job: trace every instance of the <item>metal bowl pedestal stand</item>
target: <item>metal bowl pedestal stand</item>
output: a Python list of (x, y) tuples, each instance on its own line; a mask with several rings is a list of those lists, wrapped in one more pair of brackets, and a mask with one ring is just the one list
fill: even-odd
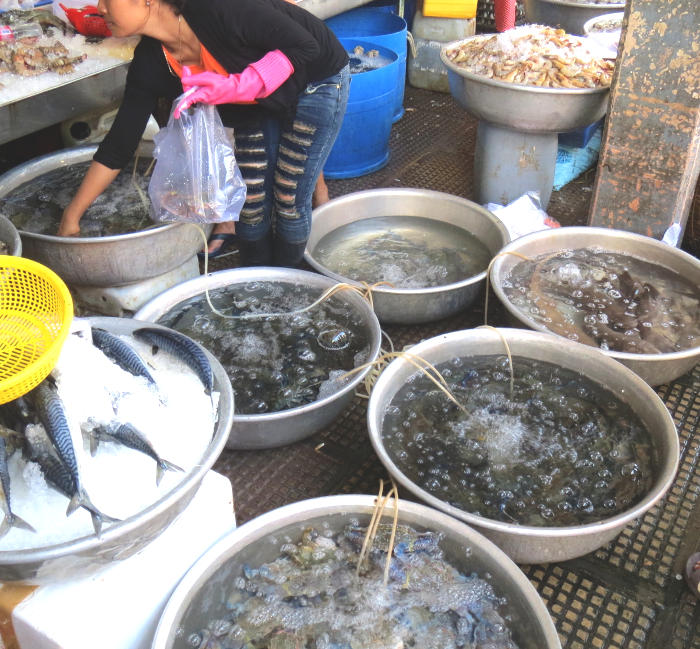
[(105, 315), (119, 317), (129, 317), (150, 300), (164, 291), (180, 283), (200, 276), (198, 257), (194, 255), (181, 265), (160, 275), (122, 286), (111, 287), (83, 286), (70, 285), (71, 290), (77, 303), (92, 311)]
[(539, 191), (542, 206), (546, 208), (552, 191), (558, 146), (558, 133), (585, 127), (599, 120), (606, 113), (609, 87), (586, 89), (546, 88), (503, 82), (470, 73), (450, 61), (445, 51), (480, 36), (444, 45), (440, 56), (447, 69), (451, 94), (462, 107), (479, 119), (474, 166), (474, 200), (482, 205), (491, 202), (506, 205), (529, 191)]

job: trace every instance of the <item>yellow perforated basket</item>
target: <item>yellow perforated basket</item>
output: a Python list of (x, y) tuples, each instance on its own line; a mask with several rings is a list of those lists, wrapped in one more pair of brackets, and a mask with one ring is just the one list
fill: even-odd
[(34, 261), (21, 257), (0, 255), (0, 404), (8, 402), (25, 394), (38, 385), (53, 369), (69, 331), (73, 316), (73, 304), (71, 296), (63, 280), (50, 269)]

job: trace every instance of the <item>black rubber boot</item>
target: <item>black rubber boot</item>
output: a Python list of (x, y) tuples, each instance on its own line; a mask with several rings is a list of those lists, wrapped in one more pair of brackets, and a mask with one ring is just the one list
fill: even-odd
[(269, 233), (261, 239), (252, 241), (244, 240), (239, 240), (239, 246), (240, 262), (242, 267), (255, 266), (268, 266), (272, 265), (272, 234)]
[(273, 256), (275, 265), (285, 267), (296, 268), (300, 266), (303, 260), (303, 256), (306, 245), (306, 242), (300, 243), (290, 243), (275, 236), (273, 246)]

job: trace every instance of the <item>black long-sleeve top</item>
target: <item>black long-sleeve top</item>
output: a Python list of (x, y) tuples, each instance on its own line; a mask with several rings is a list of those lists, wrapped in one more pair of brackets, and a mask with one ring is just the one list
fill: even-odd
[[(309, 83), (322, 80), (338, 72), (348, 61), (348, 54), (324, 22), (305, 10), (283, 0), (188, 0), (182, 14), (204, 47), (230, 74), (238, 73), (270, 51), (278, 49), (292, 62), (295, 71), (274, 93), (252, 105), (225, 104), (218, 107), (225, 126), (234, 126), (252, 116), (252, 111), (266, 110), (282, 116), (293, 116), (299, 94)], [(180, 79), (172, 73), (166, 61), (160, 42), (144, 35), (136, 48), (128, 72), (123, 100), (113, 125), (94, 156), (95, 160), (112, 169), (122, 169), (132, 157), (159, 98), (163, 97), (173, 100), (183, 91)]]

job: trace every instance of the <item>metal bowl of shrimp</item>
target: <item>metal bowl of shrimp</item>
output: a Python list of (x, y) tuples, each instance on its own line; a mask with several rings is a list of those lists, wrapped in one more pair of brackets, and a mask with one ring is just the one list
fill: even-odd
[[(567, 81), (568, 85), (547, 86), (541, 79), (547, 64), (545, 59), (537, 57), (537, 63), (519, 61), (517, 57), (518, 48), (513, 47), (515, 59), (510, 61), (505, 54), (499, 56), (504, 65), (498, 63), (491, 68), (477, 74), (464, 66), (491, 41), (500, 42), (501, 34), (483, 34), (444, 44), (439, 55), (447, 70), (450, 91), (457, 102), (466, 110), (487, 123), (529, 133), (551, 134), (582, 128), (601, 119), (607, 111), (610, 85), (600, 73), (603, 68), (608, 76), (611, 66), (599, 59), (594, 63), (588, 61), (595, 71), (586, 73), (590, 78), (598, 80), (593, 88), (582, 82), (577, 87)], [(503, 69), (522, 69), (525, 78), (521, 81), (509, 80), (511, 75), (505, 75)], [(519, 26), (516, 30), (532, 29), (537, 31), (550, 29), (533, 26)], [(566, 35), (566, 41), (584, 41), (578, 37)], [(509, 36), (510, 30), (502, 35), (506, 40)], [(477, 70), (487, 67), (481, 64)], [(576, 69), (585, 67), (581, 64)]]
[[(400, 501), (393, 544), (390, 537), (394, 518), (393, 500), (388, 502), (364, 560), (360, 549), (378, 500), (366, 494), (323, 497), (290, 504), (262, 515), (221, 538), (189, 570), (173, 592), (160, 618), (151, 649), (240, 646), (236, 638), (249, 638), (271, 647), (325, 646), (329, 647), (480, 646), (518, 647), (522, 649), (557, 649), (561, 646), (554, 624), (536, 590), (514, 563), (490, 541), (460, 521), (420, 504)], [(260, 585), (257, 595), (251, 585)]]
[[(19, 227), (24, 255), (49, 267), (70, 285), (92, 287), (111, 287), (122, 286), (158, 276), (177, 268), (193, 257), (203, 244), (203, 237), (196, 227), (185, 223), (153, 224), (147, 219), (138, 230), (101, 236), (60, 237), (53, 234), (33, 232)], [(43, 177), (55, 171), (89, 162), (98, 148), (94, 145), (61, 150), (26, 162), (0, 176), (0, 214), (8, 216), (11, 208), (7, 202), (9, 194), (24, 187), (30, 187), (32, 195), (40, 201), (56, 200), (52, 195), (44, 196), (40, 190)], [(68, 202), (77, 189), (82, 175), (78, 173), (75, 178), (60, 189), (62, 204)], [(152, 150), (144, 146), (140, 153), (140, 160), (152, 159)], [(118, 213), (107, 204), (105, 219), (119, 217)], [(142, 199), (149, 203), (142, 189), (140, 198), (135, 195), (135, 203)], [(213, 226), (204, 223), (204, 231), (208, 234)], [(53, 231), (59, 227), (56, 219), (50, 226)]]
[[(199, 460), (181, 474), (181, 479), (172, 481), (173, 486), (143, 510), (122, 520), (116, 520), (102, 527), (100, 534), (96, 533), (41, 547), (0, 551), (0, 581), (40, 585), (57, 582), (73, 577), (91, 575), (113, 562), (125, 559), (137, 553), (163, 532), (185, 509), (196, 493), (204, 477), (225, 447), (233, 417), (233, 395), (229, 379), (217, 359), (202, 349), (211, 367), (212, 383), (212, 394), (219, 393), (215, 399), (216, 417), (210, 441)], [(130, 319), (105, 317), (92, 317), (84, 320), (93, 328), (97, 328), (121, 338), (131, 336), (134, 330), (147, 326), (167, 332), (166, 328)]]
[(227, 447), (234, 449), (257, 449), (277, 447), (296, 442), (324, 429), (347, 407), (380, 351), (381, 332), (378, 320), (370, 304), (360, 292), (352, 287), (341, 287), (329, 277), (306, 271), (286, 268), (251, 268), (219, 271), (176, 285), (152, 299), (135, 314), (136, 319), (159, 323), (182, 331), (206, 347), (221, 360), (233, 384), (237, 407)]
[(22, 245), (19, 233), (10, 220), (0, 215), (0, 254), (3, 254), (17, 256), (21, 256), (22, 252)]
[(566, 227), (531, 234), (517, 239), (503, 249), (491, 267), (490, 280), (494, 291), (514, 322), (542, 332), (550, 332), (584, 344), (600, 347), (604, 354), (626, 365), (651, 385), (660, 385), (672, 381), (690, 371), (700, 360), (700, 263), (697, 258), (672, 246), (647, 236), (615, 229), (586, 227)]
[[(367, 413), (370, 442), (391, 476), (420, 500), (473, 526), (507, 553), (518, 564), (562, 562), (591, 552), (613, 539), (628, 525), (657, 503), (671, 486), (678, 468), (679, 444), (674, 423), (663, 402), (653, 389), (628, 369), (595, 349), (547, 334), (525, 330), (481, 328), (448, 333), (424, 341), (410, 349), (410, 357), (394, 359), (382, 373), (372, 391)], [(437, 369), (445, 383), (446, 393), (417, 370), (416, 364)]]
[(488, 262), (510, 239), (506, 229), (496, 216), (476, 203), (447, 193), (415, 188), (384, 188), (355, 192), (332, 200), (314, 210), (312, 227), (304, 258), (317, 271), (340, 282), (346, 282), (361, 287), (363, 281), (370, 283), (375, 312), (381, 323), (412, 324), (432, 322), (455, 314), (468, 307), (484, 288)]

